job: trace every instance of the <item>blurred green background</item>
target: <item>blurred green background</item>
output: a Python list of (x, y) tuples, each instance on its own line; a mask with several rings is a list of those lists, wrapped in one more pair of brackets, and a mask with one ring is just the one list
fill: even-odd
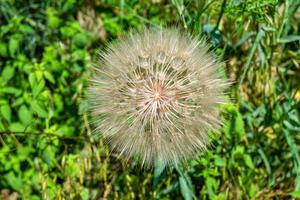
[[(6, 200), (27, 199), (180, 199), (300, 199), (300, 112), (300, 0), (294, 0), (164, 0), (120, 1), (106, 0), (0, 0), (0, 199)], [(183, 171), (165, 170), (160, 165), (151, 170), (142, 170), (127, 163), (112, 153), (102, 140), (96, 140), (91, 137), (93, 127), (89, 126), (88, 105), (84, 97), (88, 83), (89, 69), (97, 59), (98, 55), (109, 42), (125, 34), (129, 29), (141, 29), (145, 26), (161, 26), (166, 27), (175, 25), (194, 34), (203, 33), (212, 45), (212, 50), (223, 60), (227, 78), (234, 83), (228, 92), (228, 98), (232, 98), (232, 103), (222, 106), (221, 111), (224, 126), (212, 140), (213, 146), (208, 153), (199, 153), (198, 159), (190, 161)]]

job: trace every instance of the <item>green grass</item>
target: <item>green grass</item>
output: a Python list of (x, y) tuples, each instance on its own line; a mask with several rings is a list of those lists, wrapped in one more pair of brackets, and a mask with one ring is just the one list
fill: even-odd
[[(299, 155), (300, 135), (300, 25), (300, 0), (279, 1), (275, 0), (218, 0), (185, 1), (181, 0), (125, 1), (105, 0), (101, 1), (49, 0), (0, 0), (0, 199), (59, 199), (97, 199), (101, 197), (111, 199), (293, 199), (300, 198), (300, 159)], [(158, 164), (153, 170), (142, 170), (127, 163), (112, 153), (102, 140), (90, 137), (92, 128), (89, 124), (88, 107), (85, 98), (89, 69), (97, 59), (98, 54), (107, 44), (132, 29), (141, 29), (145, 26), (177, 26), (194, 34), (203, 33), (212, 45), (212, 50), (223, 60), (227, 78), (233, 83), (227, 95), (233, 102), (220, 108), (224, 126), (212, 140), (214, 145), (209, 152), (199, 154), (197, 159), (190, 161), (188, 165), (176, 170), (166, 170)]]

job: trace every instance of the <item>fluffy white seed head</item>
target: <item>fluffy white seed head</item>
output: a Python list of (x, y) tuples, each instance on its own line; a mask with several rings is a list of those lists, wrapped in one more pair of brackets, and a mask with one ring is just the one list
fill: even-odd
[(208, 50), (208, 46), (204, 42), (192, 37), (188, 34), (174, 29), (152, 29), (132, 33), (110, 45), (102, 55), (91, 79), (92, 83), (89, 89), (89, 98), (96, 133), (100, 133), (117, 153), (126, 158), (140, 161), (142, 165), (151, 166), (158, 160), (169, 166), (173, 166), (194, 156), (200, 151), (204, 151), (209, 143), (208, 132), (220, 126), (217, 109), (219, 104), (225, 102), (224, 90), (228, 84), (218, 76), (217, 71), (220, 64)]

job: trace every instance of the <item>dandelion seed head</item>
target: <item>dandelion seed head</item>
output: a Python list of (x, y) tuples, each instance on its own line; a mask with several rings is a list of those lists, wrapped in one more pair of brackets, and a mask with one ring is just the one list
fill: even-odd
[(91, 79), (92, 84), (89, 89), (89, 98), (96, 133), (100, 133), (116, 152), (125, 158), (140, 161), (142, 165), (151, 166), (158, 160), (169, 166), (176, 165), (193, 157), (199, 152), (206, 150), (209, 143), (209, 131), (216, 129), (221, 125), (217, 110), (219, 104), (225, 102), (224, 91), (228, 84), (218, 76), (217, 71), (220, 65), (218, 61), (209, 51), (206, 43), (176, 29), (152, 29), (132, 33), (110, 45), (107, 50), (101, 54), (101, 58)]

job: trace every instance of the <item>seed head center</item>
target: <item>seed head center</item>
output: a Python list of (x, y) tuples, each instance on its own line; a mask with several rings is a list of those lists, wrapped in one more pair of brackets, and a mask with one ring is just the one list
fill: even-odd
[(155, 100), (158, 100), (159, 99), (161, 94), (159, 92), (155, 92), (154, 97)]
[(166, 96), (165, 92), (166, 94), (164, 87), (159, 85), (155, 85), (153, 88), (153, 96), (154, 100), (158, 101), (161, 100), (166, 97)]

